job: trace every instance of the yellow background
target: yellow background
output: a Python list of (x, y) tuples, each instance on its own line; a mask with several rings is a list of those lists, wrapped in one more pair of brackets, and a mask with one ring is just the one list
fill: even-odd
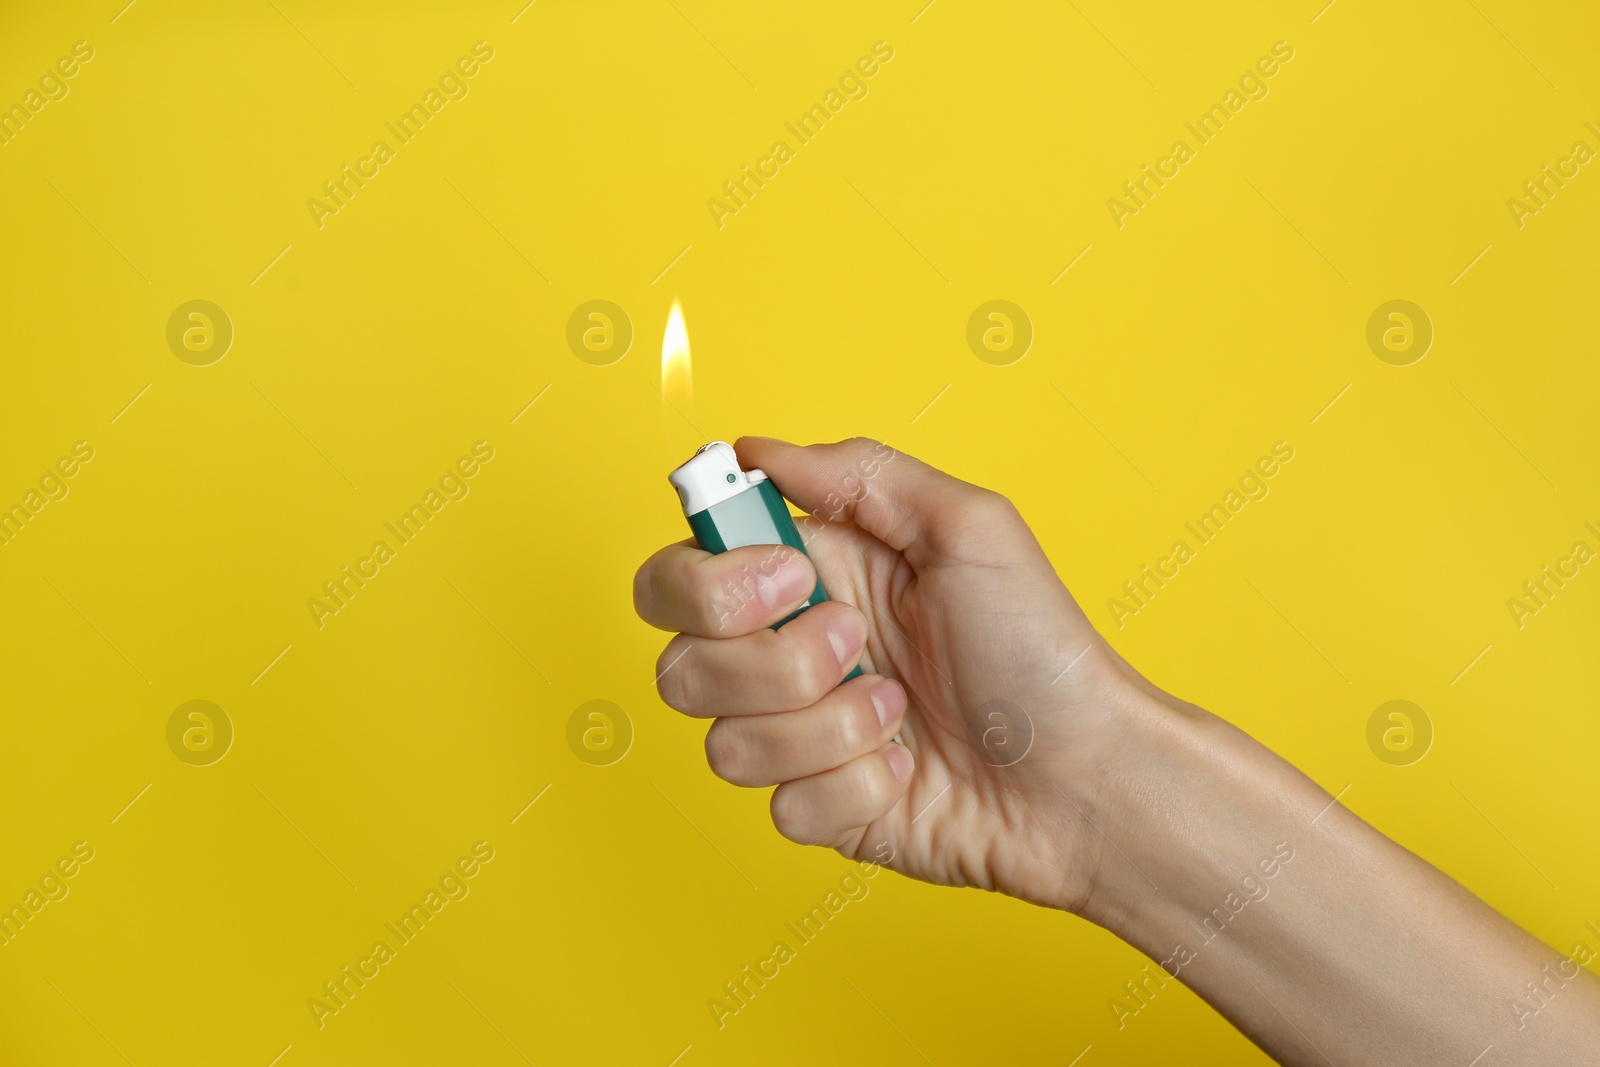
[[(79, 839), (97, 855), (0, 955), (4, 1062), (36, 1064), (668, 1063), (1062, 1063), (1261, 1062), (1255, 1049), (1176, 983), (1119, 1031), (1106, 1004), (1146, 961), (1087, 923), (985, 894), (936, 889), (883, 874), (721, 1031), (706, 1006), (849, 869), (835, 854), (789, 846), (769, 827), (764, 794), (727, 787), (704, 768), (699, 724), (663, 709), (651, 684), (662, 636), (632, 617), (629, 580), (647, 552), (686, 533), (664, 474), (704, 438), (761, 432), (809, 442), (869, 433), (1015, 498), (1094, 621), (1109, 626), (1108, 600), (1279, 439), (1295, 446), (1294, 462), (1112, 641), (1156, 681), (1244, 726), (1379, 825), (1564, 952), (1600, 917), (1600, 864), (1591, 841), (1600, 577), (1590, 565), (1519, 631), (1505, 603), (1600, 520), (1594, 453), (1594, 251), (1600, 186), (1591, 164), (1519, 231), (1505, 203), (1600, 121), (1589, 15), (1502, 3), (1193, 5), (826, 3), (777, 11), (709, 1), (343, 5), (116, 1), (8, 6), (0, 42), (0, 102), (18, 101), (76, 40), (96, 55), (0, 154), (5, 240), (0, 266), (0, 503), (17, 502), (78, 439), (97, 455), (0, 555), (6, 649), (0, 903), (16, 902)], [(319, 1032), (305, 1004), (480, 839), (497, 850), (470, 889)], [(480, 439), (497, 454), (429, 528), (320, 631), (305, 604)], [(1280, 39), (1296, 50), (1257, 100), (1120, 231), (1105, 204)], [(720, 231), (705, 204), (880, 39), (896, 50), (869, 87)], [(456, 100), (320, 230), (306, 205), (479, 39), (496, 51)], [(1368, 314), (1395, 297), (1426, 308), (1437, 334), (1424, 360), (1393, 368), (1366, 348)], [(1014, 366), (980, 363), (963, 339), (971, 310), (996, 297), (1024, 307), (1037, 339)], [(1421, 763), (1388, 767), (1366, 747), (1367, 716), (1390, 698), (1417, 702), (1437, 732)], [(197, 297), (224, 307), (237, 335), (220, 363), (191, 367), (166, 347), (167, 316)], [(166, 745), (168, 715), (192, 698), (224, 707), (237, 735), (220, 763), (188, 767)], [(567, 316), (591, 298), (625, 307), (636, 333), (625, 359), (597, 368), (567, 349)], [(589, 767), (566, 744), (568, 715), (593, 698), (625, 708), (636, 737), (620, 763)], [(682, 296), (694, 351), (695, 396), (674, 414), (657, 393), (661, 331), (673, 295)]]

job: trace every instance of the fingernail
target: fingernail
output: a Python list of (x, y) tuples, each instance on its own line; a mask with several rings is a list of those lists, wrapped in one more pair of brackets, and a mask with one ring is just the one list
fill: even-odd
[(883, 682), (874, 687), (869, 695), (882, 728), (888, 730), (898, 723), (904, 712), (904, 700), (899, 686), (889, 682)]
[(756, 585), (757, 594), (763, 605), (769, 609), (799, 601), (814, 587), (810, 570), (801, 562), (797, 553), (792, 553), (783, 559), (772, 577), (759, 576)]
[(865, 624), (861, 616), (852, 609), (836, 612), (827, 624), (827, 636), (833, 652), (841, 667), (851, 663), (860, 649), (865, 637)]
[(891, 744), (885, 754), (885, 758), (898, 781), (905, 781), (912, 773), (914, 762), (912, 756), (904, 747), (898, 744)]

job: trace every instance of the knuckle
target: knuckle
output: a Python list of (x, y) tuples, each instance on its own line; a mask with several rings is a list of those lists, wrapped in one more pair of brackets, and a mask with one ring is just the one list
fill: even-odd
[(997, 492), (980, 487), (972, 487), (971, 491), (962, 494), (955, 514), (951, 516), (951, 528), (964, 534), (997, 527), (1005, 529), (1022, 522), (1020, 513), (1008, 498)]
[(634, 575), (632, 592), (635, 613), (642, 619), (651, 619), (654, 615), (654, 591), (651, 576), (651, 568), (648, 561)]
[(783, 785), (775, 789), (770, 806), (770, 813), (774, 826), (783, 837), (795, 843), (802, 844), (812, 843), (810, 821), (802, 800), (791, 786)]
[(634, 613), (642, 619), (650, 614), (650, 601), (648, 597), (650, 593), (650, 580), (645, 575), (645, 568), (638, 568), (634, 573)]
[(667, 645), (656, 661), (656, 689), (663, 703), (674, 710), (691, 715), (695, 714), (692, 689), (689, 680), (689, 672), (677, 661), (689, 652), (690, 646), (679, 638), (674, 638)]
[(891, 804), (894, 796), (893, 775), (883, 759), (863, 760), (860, 778), (858, 784), (863, 809), (876, 813), (886, 810)]
[(697, 601), (694, 611), (694, 622), (697, 632), (709, 636), (723, 635), (730, 622), (737, 618), (738, 610), (736, 606), (732, 606), (724, 599), (711, 593), (703, 600)]
[(874, 438), (862, 435), (843, 439), (826, 446), (828, 459), (852, 472), (860, 473), (864, 464), (868, 464), (873, 457), (880, 457), (888, 451), (887, 447)]
[(683, 555), (673, 561), (669, 572), (658, 579), (656, 588), (652, 594), (658, 603), (670, 598), (674, 608), (673, 619), (678, 625), (696, 633), (709, 634), (720, 628), (721, 613), (721, 600), (717, 586), (718, 570), (702, 557)]
[(882, 447), (880, 442), (874, 438), (863, 435), (856, 435), (842, 443), (855, 452), (865, 452), (878, 449)]
[(839, 752), (853, 756), (864, 748), (879, 730), (876, 715), (870, 707), (853, 702), (843, 707), (836, 720), (836, 741)]
[(737, 723), (725, 718), (716, 721), (706, 735), (705, 744), (706, 756), (711, 770), (720, 778), (733, 784), (744, 784), (747, 778), (747, 762), (745, 745), (738, 736)]
[(676, 711), (688, 713), (681, 696), (676, 682), (670, 682), (663, 678), (655, 683), (658, 695), (664, 705)]
[(798, 643), (789, 657), (790, 676), (788, 683), (792, 700), (802, 707), (814, 703), (827, 693), (836, 679), (837, 663), (823, 636), (818, 634), (817, 641)]
[(746, 553), (736, 557), (719, 556), (712, 567), (716, 575), (705, 601), (706, 622), (711, 631), (721, 632), (732, 622), (742, 631), (758, 625), (767, 611), (760, 597), (762, 582), (773, 580), (783, 566), (799, 553), (786, 546), (765, 548), (760, 556)]
[(757, 577), (747, 565), (738, 570), (725, 573), (718, 588), (708, 593), (705, 605), (708, 623), (718, 631), (725, 629), (730, 622), (743, 623), (753, 614), (752, 608), (759, 604), (757, 589)]
[(1020, 518), (1020, 514), (1010, 499), (1002, 494), (988, 489), (980, 489), (973, 503), (974, 514), (982, 520), (996, 522), (1009, 522)]
[(679, 595), (685, 600), (686, 613), (689, 621), (699, 632), (706, 632), (710, 629), (714, 629), (720, 617), (719, 610), (720, 600), (715, 587), (714, 568), (702, 566), (701, 561), (686, 559), (680, 563), (678, 572), (674, 577), (674, 586), (680, 591)]

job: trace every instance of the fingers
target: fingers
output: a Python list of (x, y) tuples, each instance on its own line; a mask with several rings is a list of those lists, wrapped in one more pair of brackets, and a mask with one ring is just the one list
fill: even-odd
[(888, 446), (866, 438), (803, 447), (769, 438), (743, 437), (735, 445), (742, 467), (763, 469), (784, 494), (816, 519), (852, 522), (902, 553), (916, 568), (947, 554), (958, 553), (975, 523), (1016, 518), (1015, 510), (1003, 496), (953, 477)]
[(853, 832), (886, 815), (906, 794), (914, 765), (912, 755), (902, 746), (891, 742), (871, 753), (825, 772), (782, 784), (774, 791), (770, 810), (775, 826), (784, 837), (801, 844), (836, 845)]
[(799, 710), (810, 706), (833, 690), (862, 656), (867, 626), (862, 614), (847, 604), (831, 601), (812, 607), (779, 630), (763, 629), (737, 637), (722, 639), (681, 634), (670, 641), (657, 662), (657, 688), (664, 703), (696, 718)]
[(714, 773), (733, 784), (750, 787), (769, 786), (822, 773), (878, 750), (895, 736), (906, 708), (906, 694), (897, 682), (869, 674), (841, 685), (809, 708), (778, 714), (723, 717), (714, 723), (705, 740), (708, 761)]
[(711, 637), (733, 637), (758, 631), (783, 619), (811, 597), (817, 580), (813, 566), (803, 553), (784, 545), (753, 545), (714, 555), (697, 548), (691, 540), (663, 548), (645, 562), (634, 577), (635, 610), (644, 621), (660, 629)]

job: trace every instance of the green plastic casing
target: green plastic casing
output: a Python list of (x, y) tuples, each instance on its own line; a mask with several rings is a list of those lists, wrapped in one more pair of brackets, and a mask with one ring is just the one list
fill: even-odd
[[(763, 481), (728, 499), (687, 517), (690, 528), (702, 550), (719, 555), (729, 549), (751, 545), (787, 545), (809, 556), (786, 503), (776, 487), (769, 481)], [(808, 603), (771, 627), (777, 629), (791, 621), (810, 607), (829, 600), (819, 577)], [(862, 674), (859, 664), (844, 678), (845, 682)]]

